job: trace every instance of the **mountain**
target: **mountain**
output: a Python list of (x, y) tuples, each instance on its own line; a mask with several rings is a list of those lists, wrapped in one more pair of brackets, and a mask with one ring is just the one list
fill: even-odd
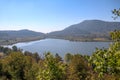
[[(13, 30), (9, 31), (11, 30), (5, 31), (0, 31), (0, 35), (2, 34), (2, 36), (1, 35), (0, 37), (6, 37), (6, 36), (11, 38), (19, 38), (32, 37), (40, 36), (43, 37), (45, 35), (42, 33), (33, 31), (25, 29), (22, 30), (14, 31), (15, 30), (11, 31)], [(5, 36), (4, 36), (4, 35), (5, 35)]]
[(18, 42), (30, 41), (34, 40), (43, 39), (45, 36), (45, 34), (40, 32), (30, 31), (32, 30), (22, 29), (24, 30), (13, 31), (15, 30), (10, 30), (0, 31), (0, 44), (5, 44), (3, 43), (8, 44), (10, 44)]
[(99, 41), (99, 40), (101, 41), (108, 40), (110, 39), (109, 34), (109, 32), (116, 30), (120, 30), (120, 22), (110, 22), (99, 20), (86, 20), (82, 22), (77, 24), (72, 25), (64, 29), (64, 30), (52, 32), (47, 34), (47, 37), (55, 38), (59, 38), (73, 40), (88, 41), (92, 41), (90, 40), (95, 41)]

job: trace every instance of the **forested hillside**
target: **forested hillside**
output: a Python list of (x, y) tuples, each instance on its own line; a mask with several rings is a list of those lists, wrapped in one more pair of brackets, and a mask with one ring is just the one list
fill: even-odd
[(110, 22), (98, 20), (86, 20), (82, 22), (77, 24), (72, 25), (64, 29), (64, 30), (52, 32), (47, 34), (49, 35), (46, 36), (54, 38), (59, 38), (71, 40), (84, 41), (109, 41), (110, 39), (109, 33), (112, 31), (116, 30), (120, 30), (120, 22)]
[(45, 35), (44, 33), (36, 32), (30, 30), (24, 29), (26, 30), (13, 31), (15, 30), (11, 31), (0, 31), (0, 45), (7, 44), (11, 44), (19, 42), (22, 42), (36, 40), (42, 39), (46, 36)]

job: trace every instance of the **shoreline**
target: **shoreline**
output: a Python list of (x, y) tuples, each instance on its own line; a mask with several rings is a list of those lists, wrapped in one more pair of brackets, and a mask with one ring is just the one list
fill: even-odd
[[(98, 40), (88, 39), (80, 39), (82, 38), (77, 39), (73, 39), (61, 38), (50, 38), (53, 39), (58, 39), (67, 40), (73, 42), (112, 42), (112, 40), (106, 39), (102, 40)], [(49, 38), (44, 38), (47, 39)]]
[(28, 42), (40, 40), (44, 39), (46, 38), (39, 38), (35, 39), (31, 39), (25, 40), (21, 40), (15, 41), (17, 40), (10, 40), (10, 42), (6, 42), (4, 41), (1, 43), (0, 41), (0, 46), (4, 46), (11, 45), (19, 43)]
[[(1, 43), (0, 41), (0, 46), (4, 46), (11, 45), (19, 43), (28, 42), (37, 41), (37, 40), (50, 39), (48, 38), (37, 38), (35, 39), (20, 40), (18, 41), (14, 40), (13, 42), (3, 42)], [(83, 40), (79, 40), (71, 39), (73, 40), (69, 39), (57, 38), (50, 38), (53, 39), (58, 39), (67, 40), (73, 42), (112, 42), (112, 40), (89, 40), (85, 39)]]

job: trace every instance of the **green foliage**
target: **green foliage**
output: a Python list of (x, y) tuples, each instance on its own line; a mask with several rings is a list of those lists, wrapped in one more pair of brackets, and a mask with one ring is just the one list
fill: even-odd
[(120, 75), (120, 38), (119, 34), (120, 36), (120, 31), (114, 31), (116, 32), (111, 32), (111, 36), (114, 42), (112, 43), (108, 49), (97, 49), (95, 53), (94, 51), (94, 53), (90, 58), (90, 62), (93, 67), (94, 70), (99, 73), (99, 77), (102, 78), (104, 74), (116, 75)]
[[(8, 56), (4, 59), (3, 59), (2, 63), (3, 61), (3, 68), (4, 72), (7, 72), (11, 77), (11, 79), (16, 80), (18, 79), (19, 80), (23, 78), (20, 78), (20, 75), (24, 74), (20, 71), (22, 71), (22, 67), (24, 66), (23, 62), (24, 63), (23, 55), (20, 53), (16, 53), (18, 52), (14, 53), (13, 53)], [(21, 72), (21, 73), (20, 74), (20, 72)]]
[(33, 58), (29, 56), (25, 56), (25, 61), (24, 74), (24, 79), (27, 80), (36, 80), (37, 75), (39, 67), (39, 66)]
[(61, 56), (58, 55), (60, 54), (55, 54), (55, 58), (57, 62), (62, 61), (63, 61), (61, 57)]
[(72, 55), (69, 53), (66, 54), (64, 59), (66, 63), (70, 63), (70, 62), (72, 59), (73, 55)]
[(110, 33), (111, 37), (113, 41), (120, 41), (120, 31), (115, 30), (115, 31)]
[(37, 63), (38, 63), (39, 60), (41, 60), (41, 58), (38, 53), (33, 53), (26, 51), (24, 53), (25, 56), (29, 56), (33, 58), (33, 60), (34, 58)]
[(45, 53), (45, 58), (41, 64), (40, 66), (39, 73), (37, 78), (39, 79), (37, 80), (65, 80), (65, 66), (60, 60), (59, 63), (57, 59), (56, 61), (56, 58), (52, 55), (50, 54), (52, 53), (47, 53), (46, 55)]
[(89, 69), (88, 64), (84, 57), (78, 54), (74, 55), (73, 55), (71, 60), (69, 64), (68, 71), (68, 80), (86, 80), (87, 78), (88, 75), (89, 77), (89, 71), (88, 73)]
[(12, 49), (14, 51), (18, 51), (17, 47), (15, 46), (13, 46)]
[(119, 17), (120, 17), (120, 7), (117, 11), (117, 9), (115, 9), (111, 12), (116, 16), (112, 17), (115, 19)]
[[(37, 66), (35, 62), (32, 58), (28, 56), (24, 56), (21, 52), (12, 52), (11, 54), (7, 56), (3, 59), (1, 60), (2, 66), (2, 74), (1, 72), (2, 76), (0, 77), (4, 76), (4, 78), (12, 80), (35, 80), (36, 78), (36, 73), (38, 70)], [(34, 66), (35, 64), (36, 66), (37, 67)]]
[(0, 52), (2, 52), (6, 55), (8, 55), (11, 51), (11, 49), (7, 47), (4, 47), (0, 46)]

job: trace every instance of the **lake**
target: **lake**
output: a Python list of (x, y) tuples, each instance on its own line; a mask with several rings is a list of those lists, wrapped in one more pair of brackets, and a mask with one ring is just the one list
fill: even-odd
[[(45, 39), (41, 40), (28, 42), (18, 43), (13, 45), (15, 45), (19, 48), (23, 49), (23, 51), (37, 52), (41, 55), (46, 52), (52, 52), (50, 53), (55, 54), (57, 53), (61, 56), (63, 57), (66, 53), (70, 53), (74, 54), (79, 53), (85, 55), (83, 54), (91, 55), (95, 50), (97, 46), (97, 48), (101, 48), (105, 47), (103, 48), (108, 48), (108, 47), (110, 43), (111, 42), (76, 42), (67, 40), (57, 39)], [(14, 46), (12, 45), (8, 47)]]

